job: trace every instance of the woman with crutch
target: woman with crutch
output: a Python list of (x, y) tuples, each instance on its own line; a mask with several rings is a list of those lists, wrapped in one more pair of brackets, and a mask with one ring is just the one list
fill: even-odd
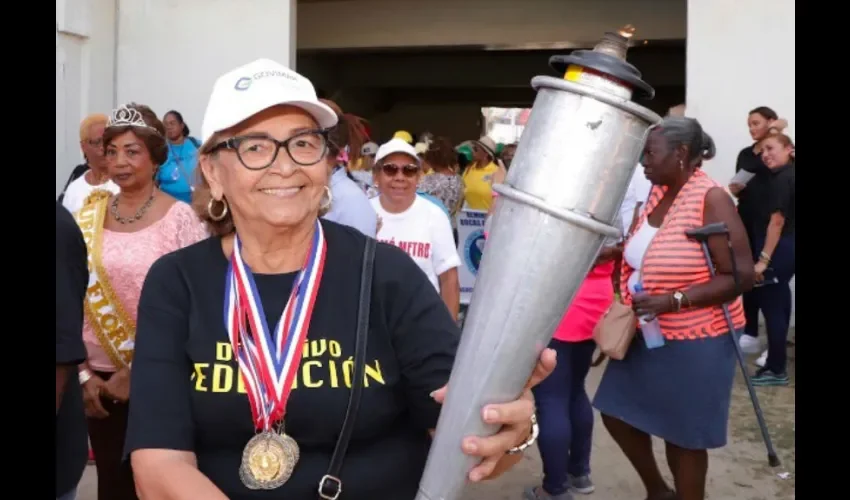
[[(624, 304), (630, 304), (644, 325), (636, 334), (623, 360), (610, 360), (592, 404), (601, 412), (603, 423), (636, 470), (647, 490), (648, 500), (704, 500), (709, 449), (726, 445), (729, 409), (736, 362), (735, 346), (721, 306), (729, 301), (735, 331), (745, 327), (739, 288), (732, 277), (733, 263), (724, 236), (712, 237), (708, 243), (717, 269), (713, 278), (699, 243), (688, 238), (686, 231), (718, 221), (728, 225), (736, 268), (740, 271), (740, 289), (749, 290), (753, 283), (753, 261), (744, 228), (731, 197), (698, 167), (701, 161), (714, 157), (714, 144), (694, 118), (668, 117), (649, 133), (642, 159), (646, 177), (654, 184), (648, 200), (625, 242), (621, 275), (621, 296)], [(651, 435), (665, 440), (667, 461), (673, 475), (675, 493), (662, 478), (652, 450)], [(648, 334), (652, 331), (661, 332), (657, 339)]]

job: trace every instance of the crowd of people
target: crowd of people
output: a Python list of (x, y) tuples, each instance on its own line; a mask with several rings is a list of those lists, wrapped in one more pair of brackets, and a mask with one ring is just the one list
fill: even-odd
[[(456, 255), (448, 216), (431, 201), (421, 201), (415, 186), (423, 164), (413, 145), (391, 140), (376, 155), (375, 180), (381, 195), (370, 200), (348, 172), (357, 127), (339, 110), (318, 99), (309, 80), (272, 61), (259, 60), (221, 76), (210, 97), (199, 140), (192, 139), (178, 112), (167, 112), (165, 125), (147, 105), (131, 103), (83, 122), (80, 135), (87, 168), (77, 169), (57, 209), (57, 432), (77, 439), (57, 452), (57, 498), (72, 498), (81, 470), (77, 452), (88, 436), (95, 456), (99, 499), (166, 498), (258, 498), (255, 490), (268, 490), (265, 497), (312, 498), (317, 489), (331, 499), (344, 487), (349, 498), (410, 498), (415, 495), (458, 342)], [(515, 401), (482, 408), (482, 418), (502, 429), (492, 437), (468, 437), (463, 450), (482, 460), (468, 475), (472, 482), (496, 477), (518, 462), (536, 427), (530, 390), (552, 370), (555, 354), (545, 350), (524, 394)], [(346, 401), (359, 393), (357, 425), (347, 417)], [(417, 234), (400, 221), (409, 216), (429, 221)], [(234, 91), (235, 83), (245, 74), (256, 75), (250, 90)], [(375, 269), (364, 292), (363, 269)], [(394, 243), (376, 245), (374, 236)]]
[[(57, 498), (73, 500), (89, 442), (96, 462), (99, 500), (147, 498), (293, 498), (353, 498), (414, 498), (459, 340), (460, 285), (456, 219), (461, 208), (493, 213), (496, 185), (505, 181), (517, 144), (499, 144), (486, 136), (457, 143), (444, 136), (398, 130), (379, 145), (361, 119), (318, 97), (308, 79), (270, 60), (258, 60), (220, 76), (210, 95), (199, 138), (193, 137), (181, 114), (171, 109), (160, 118), (147, 105), (132, 103), (83, 119), (79, 139), (85, 163), (75, 167), (57, 203)], [(643, 482), (649, 499), (704, 499), (708, 449), (724, 446), (735, 367), (734, 339), (750, 353), (758, 347), (758, 312), (764, 314), (769, 345), (753, 381), (759, 385), (787, 385), (785, 347), (792, 303), (788, 283), (794, 274), (794, 147), (775, 111), (762, 107), (751, 111), (748, 122), (754, 143), (740, 152), (736, 176), (726, 190), (700, 169), (716, 153), (712, 139), (679, 106), (651, 131), (616, 222), (627, 236), (604, 247), (556, 329), (524, 393), (515, 401), (482, 409), (482, 419), (502, 427), (495, 436), (466, 438), (462, 449), (483, 461), (468, 473), (471, 482), (495, 478), (513, 466), (536, 434), (543, 462), (543, 482), (521, 492), (526, 500), (564, 500), (595, 491), (590, 471), (594, 407)], [(615, 301), (658, 323), (664, 347), (650, 346), (638, 326), (624, 359), (610, 359), (592, 402), (584, 385), (596, 350), (594, 337)], [(723, 239), (710, 238), (711, 263), (683, 231), (714, 222), (727, 223), (732, 253)], [(663, 480), (652, 452), (650, 436), (664, 439), (674, 485)], [(350, 397), (359, 400), (356, 426), (348, 416)], [(722, 304), (730, 304), (733, 332), (723, 318)], [(234, 84), (246, 75), (254, 75), (246, 89)]]

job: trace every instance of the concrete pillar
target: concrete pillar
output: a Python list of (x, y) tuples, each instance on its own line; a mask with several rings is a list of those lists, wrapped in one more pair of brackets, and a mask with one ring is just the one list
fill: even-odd
[(789, 121), (788, 135), (794, 139), (795, 124), (795, 1), (788, 0), (688, 0), (687, 25), (687, 38), (686, 115), (697, 118), (716, 142), (717, 156), (703, 167), (708, 174), (725, 185), (734, 173), (735, 162), (739, 151), (751, 142), (746, 125), (747, 112), (758, 106), (769, 106)]
[(83, 117), (94, 112), (108, 113), (113, 106), (114, 94), (114, 62), (115, 6), (118, 0), (57, 0), (56, 7), (56, 195), (61, 191), (74, 166), (83, 161), (79, 143), (79, 124)]
[(269, 58), (294, 68), (295, 44), (296, 0), (253, 0), (249, 2), (238, 0), (120, 0), (117, 82), (117, 99), (119, 103), (132, 101), (149, 105), (160, 117), (171, 108), (182, 113), (193, 135), (199, 135), (205, 107), (215, 78), (227, 70), (261, 57)]
[(763, 104), (772, 108), (789, 121), (789, 135), (793, 138), (795, 124), (795, 0), (688, 0), (688, 8), (686, 97), (687, 101), (687, 115), (697, 118), (715, 140), (718, 152), (716, 158), (705, 165), (706, 171), (719, 181), (725, 181), (734, 174), (735, 160), (740, 149), (751, 142), (746, 125), (747, 111)]

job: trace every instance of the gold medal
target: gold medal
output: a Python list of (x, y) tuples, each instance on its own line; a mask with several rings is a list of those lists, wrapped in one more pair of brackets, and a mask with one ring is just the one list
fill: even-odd
[(249, 382), (245, 384), (254, 424), (262, 431), (249, 440), (244, 449), (239, 470), (240, 479), (247, 488), (254, 490), (273, 490), (279, 488), (289, 480), (300, 458), (299, 447), (295, 440), (284, 432), (283, 427), (288, 400), (293, 385), (292, 380), (300, 365), (305, 340), (309, 331), (312, 306), (318, 294), (327, 247), (321, 223), (316, 220), (313, 241), (303, 267), (296, 278), (288, 300), (275, 327), (271, 330), (258, 305), (261, 299), (256, 296), (252, 271), (242, 259), (239, 235), (235, 233), (227, 278), (228, 285), (225, 297), (226, 317), (235, 321), (227, 321), (228, 336), (242, 376)]
[(299, 448), (295, 440), (288, 435), (265, 431), (253, 437), (247, 444), (243, 452), (242, 461), (240, 469), (240, 479), (247, 488), (255, 490), (268, 490), (275, 489), (286, 483), (292, 474), (300, 456)]

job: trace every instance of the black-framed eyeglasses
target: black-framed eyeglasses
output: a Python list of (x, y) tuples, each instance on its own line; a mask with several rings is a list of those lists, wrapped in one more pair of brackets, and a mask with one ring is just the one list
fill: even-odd
[(293, 162), (301, 166), (309, 166), (319, 163), (328, 152), (328, 130), (307, 130), (295, 134), (284, 141), (279, 141), (265, 134), (238, 136), (219, 143), (210, 148), (209, 153), (224, 149), (234, 150), (238, 158), (244, 167), (250, 170), (261, 170), (267, 168), (273, 164), (282, 146), (285, 149)]
[(413, 177), (420, 171), (421, 167), (414, 163), (403, 165), (398, 165), (390, 163), (386, 163), (379, 166), (387, 177), (394, 177), (401, 170), (405, 177)]

